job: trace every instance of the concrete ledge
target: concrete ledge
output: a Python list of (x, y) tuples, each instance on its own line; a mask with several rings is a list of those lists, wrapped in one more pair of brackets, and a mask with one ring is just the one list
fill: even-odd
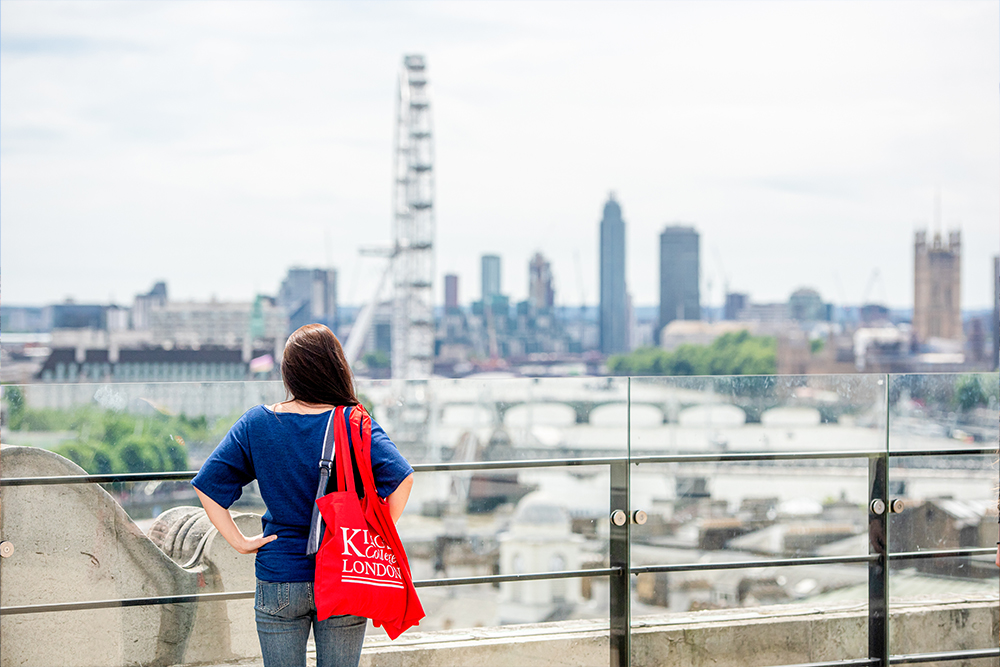
[[(633, 621), (632, 660), (633, 667), (767, 667), (778, 665), (867, 657), (867, 605), (837, 606), (782, 605), (777, 606), (640, 617)], [(367, 641), (361, 664), (365, 667), (448, 667), (506, 665), (573, 667), (607, 666), (609, 660), (608, 621), (570, 621), (557, 623), (423, 633), (408, 633), (393, 643), (385, 639)], [(954, 599), (896, 601), (891, 618), (892, 652), (897, 654), (996, 647), (1000, 623), (1000, 609), (996, 599)], [(975, 666), (1000, 665), (999, 660), (978, 660)]]

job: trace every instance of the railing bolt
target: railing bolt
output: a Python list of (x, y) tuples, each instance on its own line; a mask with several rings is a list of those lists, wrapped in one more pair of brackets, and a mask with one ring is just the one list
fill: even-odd
[(14, 552), (14, 546), (11, 542), (7, 541), (2, 541), (0, 544), (0, 557), (7, 558), (11, 556)]
[(881, 499), (875, 499), (870, 503), (870, 508), (871, 512), (877, 515), (881, 515), (885, 512), (886, 508), (885, 502)]
[(905, 507), (904, 501), (900, 499), (893, 499), (890, 504), (890, 513), (901, 513)]
[(624, 511), (619, 509), (612, 512), (610, 519), (613, 524), (617, 526), (624, 526), (628, 520), (628, 515)]

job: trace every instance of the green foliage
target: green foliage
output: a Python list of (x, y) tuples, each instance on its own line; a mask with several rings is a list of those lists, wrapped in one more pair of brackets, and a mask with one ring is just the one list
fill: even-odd
[(107, 412), (100, 415), (100, 422), (91, 421), (84, 424), (77, 439), (56, 448), (56, 452), (70, 459), (92, 474), (186, 470), (188, 466), (187, 451), (183, 437), (169, 432), (178, 426), (179, 419), (161, 416), (144, 418), (126, 414)]
[(200, 443), (211, 438), (212, 429), (205, 417), (170, 416), (161, 414), (139, 415), (103, 409), (94, 404), (70, 410), (33, 409), (28, 407), (21, 389), (17, 387), (4, 387), (4, 398), (7, 404), (8, 425), (12, 431), (75, 431), (75, 438), (53, 449), (93, 474), (186, 470), (188, 466), (188, 450), (185, 442)]
[(657, 348), (643, 348), (626, 355), (615, 355), (608, 360), (608, 371), (616, 375), (766, 375), (776, 373), (776, 344), (773, 337), (753, 337), (746, 331), (724, 334), (708, 346), (682, 345), (671, 353)]
[(366, 353), (362, 358), (363, 363), (370, 369), (385, 369), (390, 367), (390, 358), (384, 351), (377, 351)]
[(814, 355), (820, 353), (824, 349), (825, 343), (825, 339), (820, 338), (810, 340), (810, 352)]
[(8, 407), (8, 424), (20, 423), (26, 408), (23, 392), (18, 386), (9, 386), (4, 389), (4, 394)]
[(371, 415), (373, 410), (374, 403), (372, 401), (370, 397), (362, 392), (358, 392), (357, 397), (360, 402), (367, 412)]
[(968, 411), (980, 406), (988, 404), (988, 396), (982, 385), (978, 376), (974, 375), (964, 375), (958, 379), (956, 385), (955, 400), (960, 408), (964, 411)]

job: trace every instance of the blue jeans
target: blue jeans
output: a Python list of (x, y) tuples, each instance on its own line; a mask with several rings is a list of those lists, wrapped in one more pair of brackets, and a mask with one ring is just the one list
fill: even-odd
[(350, 615), (334, 616), (322, 621), (317, 621), (312, 582), (268, 582), (257, 580), (255, 596), (255, 614), (264, 667), (306, 667), (306, 647), (310, 629), (313, 629), (317, 655), (317, 667), (358, 667), (368, 619)]

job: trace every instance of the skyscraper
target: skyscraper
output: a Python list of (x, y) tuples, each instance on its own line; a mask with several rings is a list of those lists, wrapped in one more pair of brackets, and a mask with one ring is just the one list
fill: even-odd
[(654, 339), (659, 342), (661, 330), (672, 320), (699, 320), (701, 316), (699, 284), (700, 271), (699, 264), (699, 235), (692, 226), (667, 226), (660, 236), (660, 289), (659, 322)]
[(540, 253), (536, 253), (529, 263), (529, 293), (528, 298), (529, 304), (536, 312), (551, 309), (554, 305), (554, 290), (550, 262)]
[(959, 231), (950, 231), (947, 246), (943, 243), (941, 233), (935, 233), (931, 245), (927, 244), (926, 231), (919, 231), (915, 233), (914, 252), (914, 297), (913, 328), (920, 342), (935, 338), (959, 340), (963, 338), (961, 315), (960, 271), (961, 265), (961, 236)]
[(600, 224), (600, 310), (599, 317), (600, 349), (603, 354), (608, 355), (628, 351), (627, 329), (627, 311), (625, 273), (625, 224), (622, 218), (620, 206), (611, 192), (604, 208), (603, 217)]
[(500, 295), (501, 291), (501, 261), (499, 256), (493, 255), (483, 255), (481, 260), (482, 272), (482, 300), (485, 305), (491, 303), (492, 297)]
[(335, 330), (337, 314), (337, 274), (335, 269), (291, 268), (282, 282), (278, 297), (278, 304), (283, 307), (289, 319), (289, 330), (293, 331), (306, 324), (321, 323)]
[(445, 306), (447, 312), (458, 308), (458, 297), (459, 279), (457, 275), (452, 274), (444, 275), (445, 283)]

